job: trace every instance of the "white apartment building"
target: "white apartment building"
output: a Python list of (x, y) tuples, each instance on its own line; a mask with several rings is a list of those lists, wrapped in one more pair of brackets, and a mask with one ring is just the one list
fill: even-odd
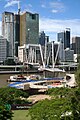
[(28, 45), (24, 44), (23, 46), (19, 46), (18, 49), (18, 57), (19, 61), (23, 63), (23, 62), (34, 63), (42, 63), (43, 65), (43, 56), (42, 49), (40, 44), (26, 44)]

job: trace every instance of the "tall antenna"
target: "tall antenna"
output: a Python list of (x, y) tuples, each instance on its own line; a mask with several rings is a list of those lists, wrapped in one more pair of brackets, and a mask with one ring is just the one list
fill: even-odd
[(20, 16), (20, 1), (18, 1), (18, 13)]

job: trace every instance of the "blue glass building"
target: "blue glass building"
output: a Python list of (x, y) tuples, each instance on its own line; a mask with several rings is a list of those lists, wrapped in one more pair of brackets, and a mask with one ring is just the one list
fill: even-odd
[(64, 43), (63, 46), (64, 44), (64, 49), (69, 48), (70, 48), (70, 29), (68, 27), (66, 30), (59, 33), (58, 32), (57, 38), (59, 43), (60, 42)]

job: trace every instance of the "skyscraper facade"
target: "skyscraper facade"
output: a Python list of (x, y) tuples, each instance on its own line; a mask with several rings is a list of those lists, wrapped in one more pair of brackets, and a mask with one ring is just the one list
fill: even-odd
[(46, 36), (44, 31), (41, 31), (39, 35), (39, 44), (42, 44), (40, 45), (45, 46), (45, 42), (48, 43), (49, 41), (49, 36)]
[(26, 12), (20, 15), (20, 45), (27, 44), (37, 44), (39, 40), (39, 14), (35, 14), (37, 13), (33, 14), (29, 12)]
[(80, 37), (79, 37), (75, 36), (77, 37), (72, 37), (72, 50), (74, 50), (74, 54), (80, 54)]
[(15, 14), (14, 17), (14, 54), (17, 58), (18, 54), (18, 46), (20, 46), (20, 15), (19, 14)]
[(33, 14), (29, 12), (26, 12), (22, 14), (21, 15), (19, 11), (18, 14), (15, 14), (11, 12), (4, 12), (2, 15), (2, 35), (7, 39), (8, 45), (8, 52), (7, 57), (11, 57), (18, 56), (18, 46), (26, 44), (38, 44), (39, 42), (39, 15), (37, 14)]
[(64, 49), (69, 48), (70, 48), (70, 29), (68, 27), (66, 30), (59, 33), (58, 34), (57, 38), (59, 42), (62, 42), (64, 46)]
[(14, 55), (14, 14), (10, 12), (4, 12), (2, 15), (2, 35), (7, 39), (8, 43), (8, 57), (13, 57)]
[(73, 62), (74, 60), (74, 50), (69, 50), (71, 49), (67, 48), (65, 50), (65, 61), (68, 62)]

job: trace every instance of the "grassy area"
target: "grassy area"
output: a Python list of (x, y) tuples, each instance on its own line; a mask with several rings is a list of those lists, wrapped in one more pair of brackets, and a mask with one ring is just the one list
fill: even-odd
[(16, 110), (12, 112), (14, 113), (13, 116), (14, 116), (12, 120), (30, 120), (30, 116), (28, 117), (25, 116), (28, 115), (28, 110)]

